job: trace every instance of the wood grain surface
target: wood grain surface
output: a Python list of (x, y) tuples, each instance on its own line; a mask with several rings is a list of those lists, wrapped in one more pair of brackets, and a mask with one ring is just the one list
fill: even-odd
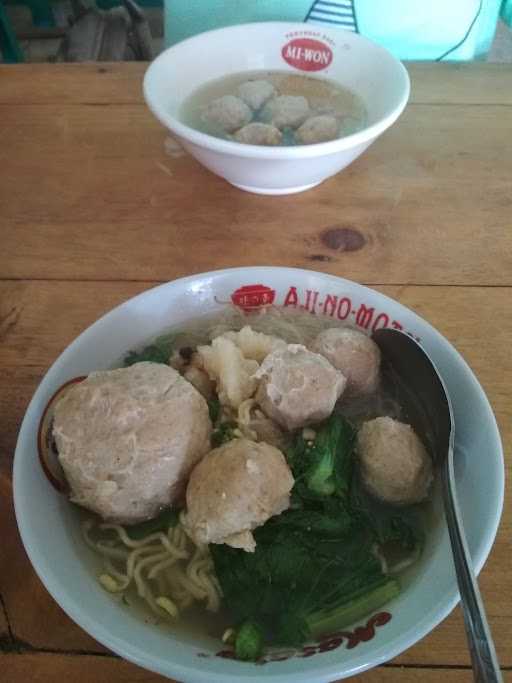
[[(48, 64), (32, 64), (3, 69), (1, 75), (0, 104), (105, 104), (105, 105), (142, 103), (142, 79), (147, 65), (138, 61), (112, 64), (54, 64), (49, 78)], [(512, 75), (509, 64), (466, 63), (456, 64), (407, 63), (406, 66), (412, 81), (411, 103), (430, 104), (434, 103), (487, 105), (491, 104), (512, 105)]]
[[(461, 284), (512, 285), (510, 160), (512, 156), (512, 138), (508, 133), (510, 120), (503, 116), (503, 108), (428, 105), (409, 108), (400, 121), (345, 172), (311, 192), (287, 197), (265, 197), (242, 193), (208, 172), (186, 154), (175, 159), (164, 152), (165, 133), (144, 107), (132, 105), (107, 106), (1, 106), (4, 135), (0, 149), (2, 176), (2, 226), (3, 276), (11, 278), (165, 280), (175, 276), (221, 267), (256, 264), (301, 266), (338, 274), (367, 283)], [(330, 232), (348, 228), (362, 235), (363, 247), (351, 253), (329, 241)], [(102, 234), (102, 250), (90, 236), (91, 230)], [(82, 258), (68, 258), (71, 243)], [(172, 263), (182, 264), (177, 273)]]
[[(53, 360), (84, 329), (112, 307), (158, 283), (186, 274), (227, 266), (264, 264), (296, 266), (328, 272), (369, 284), (415, 310), (444, 334), (465, 357), (488, 395), (497, 418), (505, 448), (507, 477), (504, 515), (494, 547), (479, 580), (506, 682), (512, 681), (512, 601), (510, 575), (511, 537), (512, 353), (512, 198), (510, 177), (512, 101), (512, 69), (498, 65), (408, 65), (413, 81), (413, 101), (397, 124), (346, 171), (313, 191), (291, 197), (259, 197), (235, 190), (165, 144), (168, 136), (141, 103), (140, 83), (144, 64), (71, 65), (0, 67), (0, 670), (8, 683), (51, 683), (65, 679), (103, 683), (164, 681), (160, 677), (117, 658), (70, 621), (46, 591), (32, 569), (18, 536), (12, 501), (12, 461), (18, 431), (29, 400)], [(455, 683), (472, 680), (460, 609), (456, 609), (437, 629), (390, 664), (359, 676), (358, 681), (373, 683), (446, 680)], [(356, 236), (357, 250), (341, 238), (347, 228)]]
[[(6, 655), (4, 663), (16, 682), (29, 680), (33, 683), (44, 683), (70, 679), (77, 683), (112, 683), (112, 681), (122, 681), (128, 683), (174, 683), (169, 679), (143, 670), (120, 659), (98, 657), (87, 655), (70, 657), (53, 653), (39, 653), (22, 656)], [(438, 683), (440, 676), (450, 683), (470, 683), (473, 679), (470, 670), (452, 669), (429, 669), (413, 667), (384, 666), (357, 677), (345, 679), (354, 683), (407, 683)], [(504, 683), (512, 682), (512, 672), (504, 672)]]

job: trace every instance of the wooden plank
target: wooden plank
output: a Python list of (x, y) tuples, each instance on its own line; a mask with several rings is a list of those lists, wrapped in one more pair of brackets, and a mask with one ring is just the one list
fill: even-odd
[[(52, 683), (56, 681), (72, 679), (76, 683), (88, 683), (92, 680), (96, 683), (164, 683), (173, 683), (173, 680), (151, 673), (121, 659), (39, 653), (39, 654), (9, 655), (2, 657), (2, 666), (10, 683), (25, 683), (28, 679), (34, 683)], [(444, 676), (450, 683), (469, 683), (473, 680), (471, 672), (467, 669), (452, 668), (448, 669), (409, 668), (382, 666), (346, 680), (355, 683), (429, 683), (437, 683), (440, 677)], [(504, 683), (512, 682), (512, 672), (503, 671)]]
[[(99, 103), (103, 104), (142, 103), (141, 81), (148, 63), (106, 63), (102, 64), (60, 64), (48, 65), (36, 64), (0, 66), (0, 103), (13, 104), (66, 104)], [(462, 64), (421, 62), (423, 63), (406, 63), (412, 82), (411, 103), (480, 104), (512, 104), (512, 74), (508, 64), (466, 63)]]
[(120, 63), (92, 63), (77, 64), (67, 63), (47, 65), (41, 64), (28, 64), (21, 68), (10, 68), (0, 65), (0, 104), (81, 104), (85, 103), (100, 104), (142, 104), (142, 77), (147, 67), (145, 63), (122, 62)]
[[(65, 651), (77, 649), (102, 653), (108, 651), (70, 620), (46, 591), (33, 569), (22, 547), (16, 524), (12, 499), (12, 484), (10, 478), (11, 455), (7, 456), (0, 449), (0, 536), (2, 544), (2, 550), (0, 554), (0, 590), (10, 622), (14, 640), (9, 646), (16, 650), (21, 650), (42, 647), (47, 647)], [(16, 376), (21, 377), (20, 390), (24, 391), (23, 372)], [(12, 682), (8, 676), (4, 680)], [(2, 415), (6, 412), (2, 406)]]
[[(164, 150), (166, 134), (145, 109), (134, 106), (104, 107), (28, 106), (21, 108), (2, 107), (2, 121), (5, 125), (0, 154), (3, 175), (0, 194), (2, 208), (0, 278), (126, 279), (143, 280), (162, 279), (217, 267), (257, 264), (285, 264), (323, 270), (368, 283), (459, 284), (508, 285), (512, 283), (511, 198), (509, 161), (512, 151), (507, 119), (501, 107), (413, 107), (398, 123), (348, 169), (309, 193), (280, 197), (263, 197), (238, 191), (204, 169), (188, 156), (170, 157)], [(347, 227), (363, 236), (362, 248), (351, 252), (338, 247), (331, 237)], [(68, 258), (72, 244), (80, 249), (81, 259)]]
[(3, 599), (0, 592), (0, 651), (9, 649), (12, 644), (11, 638), (8, 625), (7, 614), (4, 608), (3, 603)]
[[(65, 617), (46, 592), (32, 570), (18, 539), (11, 505), (10, 472), (17, 431), (27, 404), (45, 370), (62, 350), (79, 332), (112, 307), (149, 287), (151, 283), (115, 282), (4, 282), (0, 283), (0, 336), (0, 412), (3, 422), (0, 438), (0, 507), (0, 538), (7, 539), (5, 554), (0, 554), (0, 592), (4, 598), (15, 636), (23, 642), (41, 648), (95, 651), (102, 652), (103, 648)], [(512, 408), (509, 398), (512, 363), (509, 352), (512, 339), (510, 320), (496, 316), (495, 311), (507, 311), (511, 292), (506, 288), (479, 288), (388, 286), (377, 288), (409, 306), (425, 317), (453, 342), (473, 368), (488, 394), (497, 416), (507, 456), (506, 507), (498, 536), (480, 582), (502, 665), (512, 666), (512, 653), (509, 646), (512, 639), (512, 600), (504, 567), (508, 566), (510, 556), (512, 472), (510, 445), (512, 441)], [(401, 664), (435, 664), (468, 665), (469, 661), (460, 611), (456, 611), (430, 635), (396, 660)], [(18, 576), (25, 577), (22, 585)]]

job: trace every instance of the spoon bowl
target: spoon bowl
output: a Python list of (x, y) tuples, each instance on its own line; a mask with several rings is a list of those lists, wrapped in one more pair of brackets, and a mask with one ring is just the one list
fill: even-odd
[(502, 679), (493, 641), (487, 621), (483, 604), (472, 565), (457, 499), (454, 470), (454, 455), (456, 451), (454, 413), (448, 392), (442, 378), (435, 365), (426, 352), (412, 336), (395, 329), (380, 329), (373, 334), (373, 339), (381, 350), (383, 362), (383, 380), (396, 395), (404, 409), (406, 419), (423, 441), (440, 473), (442, 485), (442, 495), (467, 636), (473, 666), (474, 680), (480, 683), (500, 683)]

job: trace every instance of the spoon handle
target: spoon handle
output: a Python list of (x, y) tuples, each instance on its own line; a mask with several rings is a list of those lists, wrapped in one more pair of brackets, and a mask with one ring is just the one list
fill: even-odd
[(474, 573), (463, 527), (460, 509), (457, 501), (453, 462), (453, 450), (451, 446), (442, 468), (442, 486), (446, 519), (452, 548), (452, 552), (461, 600), (467, 638), (472, 661), (474, 679), (475, 683), (502, 683), (502, 678), (491, 633), (489, 628), (480, 594)]

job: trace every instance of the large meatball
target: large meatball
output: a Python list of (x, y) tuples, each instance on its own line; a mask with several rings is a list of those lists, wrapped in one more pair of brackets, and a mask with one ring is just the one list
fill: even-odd
[(273, 125), (256, 122), (248, 124), (234, 133), (234, 139), (238, 142), (255, 145), (266, 146), (276, 146), (280, 144), (282, 140), (282, 134), (280, 130)]
[(388, 417), (379, 417), (363, 424), (357, 435), (357, 447), (363, 484), (372, 495), (388, 503), (399, 505), (411, 504), (419, 502), (426, 498), (433, 477), (432, 468), (432, 461), (424, 446), (410, 425), (405, 424)]
[(83, 382), (73, 385), (55, 407), (53, 430), (60, 461), (71, 490), (71, 500), (97, 513), (105, 520), (126, 524), (135, 523), (155, 516), (161, 508), (171, 505), (182, 494), (191, 469), (210, 448), (211, 425), (206, 401), (192, 385), (173, 369), (163, 364), (141, 362), (127, 368), (92, 373)]
[(272, 97), (277, 94), (273, 85), (269, 81), (257, 79), (244, 82), (238, 87), (238, 96), (249, 106), (254, 110), (258, 110)]
[(252, 530), (289, 507), (289, 495), (295, 481), (282, 453), (276, 448), (265, 443), (259, 443), (246, 439), (235, 439), (211, 451), (194, 469), (190, 477), (186, 494), (187, 510), (184, 520), (185, 528), (193, 540), (199, 544), (213, 543), (230, 545), (250, 552), (254, 551), (255, 543)]
[(216, 126), (226, 132), (231, 133), (249, 123), (252, 118), (252, 111), (245, 102), (241, 99), (232, 95), (226, 95), (211, 102), (206, 108), (203, 114), (204, 120)]
[(256, 396), (256, 400), (267, 415), (285, 428), (290, 430), (320, 421), (326, 418), (332, 413), (335, 403), (345, 388), (346, 380), (342, 373), (338, 371), (322, 356), (307, 350), (303, 345), (292, 344), (271, 353), (266, 357), (256, 375), (261, 379)]
[(334, 116), (326, 115), (318, 115), (309, 118), (300, 126), (296, 132), (296, 139), (299, 144), (313, 144), (332, 140), (339, 136), (339, 123)]
[(296, 128), (302, 124), (306, 119), (310, 112), (308, 101), (305, 97), (301, 96), (282, 95), (272, 99), (266, 104), (262, 113), (263, 120), (271, 123), (276, 127), (280, 129), (287, 127)]
[(369, 394), (375, 391), (378, 385), (381, 355), (378, 347), (372, 339), (362, 332), (348, 327), (338, 327), (324, 330), (318, 334), (311, 346), (312, 350), (322, 355), (347, 378), (346, 397), (355, 397)]

